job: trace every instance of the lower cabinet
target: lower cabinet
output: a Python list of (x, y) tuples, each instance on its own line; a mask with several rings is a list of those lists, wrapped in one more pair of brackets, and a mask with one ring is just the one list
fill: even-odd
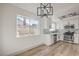
[[(48, 34), (43, 36), (44, 38), (44, 45), (45, 43), (48, 47), (49, 46), (55, 43), (60, 40), (63, 41), (65, 40), (63, 40), (64, 36), (61, 34), (60, 36), (60, 34), (56, 36), (51, 35)], [(79, 44), (79, 34), (74, 34), (74, 43), (75, 43)]]
[(79, 34), (74, 34), (74, 43), (78, 43), (79, 45)]
[(54, 40), (52, 39), (51, 35), (44, 35), (45, 40), (44, 38), (45, 42), (44, 43), (48, 46), (49, 46), (53, 44), (54, 44)]

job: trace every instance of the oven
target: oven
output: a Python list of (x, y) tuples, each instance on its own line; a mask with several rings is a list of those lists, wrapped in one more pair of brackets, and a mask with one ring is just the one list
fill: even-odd
[(64, 39), (65, 41), (69, 41), (74, 42), (74, 32), (67, 31), (69, 32), (65, 32), (64, 35)]

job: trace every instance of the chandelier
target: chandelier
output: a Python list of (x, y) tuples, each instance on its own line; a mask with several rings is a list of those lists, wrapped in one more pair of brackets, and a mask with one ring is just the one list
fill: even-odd
[(41, 17), (45, 16), (49, 17), (47, 16), (53, 15), (53, 6), (52, 8), (51, 3), (40, 3), (40, 5), (41, 6), (37, 7), (37, 16), (41, 16)]

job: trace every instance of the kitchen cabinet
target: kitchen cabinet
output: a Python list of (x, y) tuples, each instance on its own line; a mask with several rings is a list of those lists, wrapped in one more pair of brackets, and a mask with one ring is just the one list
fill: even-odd
[(75, 33), (74, 36), (74, 43), (75, 43), (79, 44), (79, 33)]

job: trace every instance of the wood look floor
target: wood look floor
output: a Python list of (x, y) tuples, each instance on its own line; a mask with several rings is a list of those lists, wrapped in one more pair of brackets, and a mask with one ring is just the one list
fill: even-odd
[(79, 56), (79, 45), (77, 44), (73, 44), (65, 42), (60, 41), (56, 43), (56, 44), (49, 46), (42, 45), (38, 47), (32, 49), (24, 52), (20, 54), (16, 55), (19, 56)]

